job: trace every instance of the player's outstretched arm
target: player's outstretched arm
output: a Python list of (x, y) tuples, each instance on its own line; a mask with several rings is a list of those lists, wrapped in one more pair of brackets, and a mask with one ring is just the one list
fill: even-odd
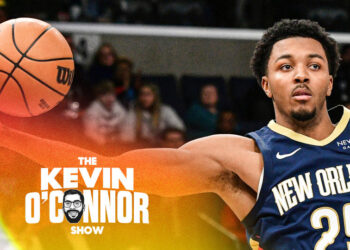
[(240, 136), (228, 135), (211, 136), (190, 142), (178, 149), (150, 149), (134, 150), (116, 157), (107, 157), (64, 143), (45, 139), (30, 135), (1, 125), (0, 145), (17, 152), (47, 167), (75, 167), (79, 164), (77, 157), (86, 156), (94, 156), (98, 158), (98, 165), (103, 166), (125, 168), (134, 168), (134, 176), (135, 190), (166, 196), (173, 196), (207, 192), (223, 193), (230, 187), (235, 185), (236, 174), (256, 192), (258, 184), (258, 178), (253, 177), (259, 160), (259, 155), (254, 150), (254, 143), (249, 139)]
[(64, 167), (68, 167), (77, 166), (79, 163), (77, 157), (97, 157), (97, 154), (71, 145), (56, 141), (46, 139), (42, 138), (23, 132), (7, 127), (0, 123), (0, 146), (7, 148), (21, 154), (34, 161), (44, 166), (49, 167), (55, 167), (59, 166)]

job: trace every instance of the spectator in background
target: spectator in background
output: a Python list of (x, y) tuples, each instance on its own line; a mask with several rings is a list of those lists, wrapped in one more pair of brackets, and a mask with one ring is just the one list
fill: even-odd
[(83, 5), (84, 7), (84, 13), (86, 17), (87, 21), (94, 22), (111, 22), (115, 13), (114, 9), (117, 8), (117, 4), (115, 0), (85, 0)]
[(185, 131), (177, 128), (168, 127), (170, 128), (166, 128), (161, 134), (160, 139), (160, 147), (167, 148), (178, 148), (182, 146), (185, 142)]
[(152, 84), (143, 84), (140, 88), (136, 102), (133, 108), (131, 108), (127, 116), (122, 135), (122, 139), (127, 142), (143, 142), (152, 144), (156, 143), (161, 132), (168, 127), (172, 127), (180, 129), (186, 129), (183, 122), (172, 108), (161, 103), (158, 89), (156, 85)]
[(188, 128), (188, 136), (190, 140), (210, 135), (216, 132), (218, 113), (217, 107), (218, 99), (218, 94), (216, 86), (212, 84), (207, 84), (202, 87), (200, 93), (200, 104), (196, 103), (191, 106), (188, 111), (186, 115), (186, 121)]
[(89, 74), (90, 80), (92, 85), (100, 82), (104, 80), (113, 80), (114, 76), (114, 73), (118, 57), (116, 52), (112, 45), (108, 43), (105, 43), (100, 46), (95, 54), (93, 61), (89, 70)]
[(83, 117), (83, 122), (86, 136), (88, 137), (96, 143), (100, 145), (104, 145), (115, 142), (119, 137), (120, 129), (124, 120), (126, 116), (126, 112), (121, 104), (117, 100), (115, 95), (113, 82), (107, 81), (103, 81), (95, 87), (96, 98), (90, 105), (87, 109)]
[(133, 64), (131, 60), (125, 57), (120, 57), (117, 61), (114, 76), (116, 91), (118, 98), (125, 108), (129, 109), (130, 104), (136, 97), (136, 91), (139, 87), (140, 83), (140, 78), (133, 74)]
[(228, 110), (224, 110), (219, 113), (218, 118), (217, 125), (217, 129), (216, 133), (219, 134), (233, 134), (242, 135), (241, 131), (240, 131), (236, 118), (236, 114), (232, 112), (234, 111)]
[(350, 44), (347, 44), (342, 46), (341, 52), (341, 56), (342, 60), (338, 71), (337, 76), (334, 81), (334, 85), (333, 87), (332, 94), (328, 99), (328, 104), (329, 108), (330, 108), (339, 104), (344, 104), (342, 105), (350, 106)]

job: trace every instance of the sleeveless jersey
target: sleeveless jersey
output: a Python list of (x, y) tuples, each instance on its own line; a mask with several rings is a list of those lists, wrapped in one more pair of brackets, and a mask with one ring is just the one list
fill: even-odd
[(256, 204), (243, 221), (247, 231), (248, 239), (252, 249), (276, 249), (281, 250), (286, 249), (291, 250), (314, 249), (318, 250), (329, 249), (350, 249), (350, 125), (349, 121), (350, 111), (344, 107), (339, 106), (328, 112), (333, 122), (338, 122), (331, 135), (320, 141), (295, 132), (272, 121), (265, 127), (247, 135), (254, 139), (263, 156), (264, 168), (260, 192)]

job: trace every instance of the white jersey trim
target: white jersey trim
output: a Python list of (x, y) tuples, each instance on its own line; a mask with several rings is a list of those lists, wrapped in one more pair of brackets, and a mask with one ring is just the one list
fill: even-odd
[(264, 168), (263, 168), (259, 181), (258, 189), (257, 194), (256, 200), (258, 200), (260, 192), (262, 187), (264, 174)]

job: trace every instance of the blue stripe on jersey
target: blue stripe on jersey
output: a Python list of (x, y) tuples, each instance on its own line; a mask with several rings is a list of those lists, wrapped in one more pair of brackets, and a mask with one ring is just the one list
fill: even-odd
[(259, 242), (260, 248), (269, 249), (347, 249), (347, 244), (350, 244), (350, 125), (349, 121), (350, 111), (341, 106), (329, 112), (331, 117), (338, 112), (342, 112), (342, 117), (331, 135), (322, 141), (318, 141), (294, 132), (274, 123), (259, 130), (249, 134), (256, 142), (263, 156), (264, 162), (264, 177), (259, 197), (255, 205), (243, 221), (249, 238)]

